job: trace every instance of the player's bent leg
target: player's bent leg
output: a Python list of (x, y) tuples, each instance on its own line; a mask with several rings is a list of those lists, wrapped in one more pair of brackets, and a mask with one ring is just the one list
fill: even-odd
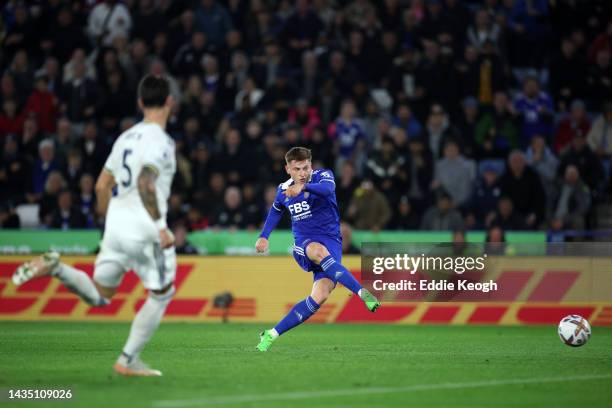
[(56, 252), (48, 252), (37, 258), (20, 266), (15, 272), (12, 279), (16, 285), (20, 285), (30, 280), (40, 277), (50, 275), (57, 278), (71, 291), (76, 294), (87, 303), (93, 306), (104, 306), (109, 303), (108, 299), (112, 294), (108, 298), (100, 292), (91, 278), (86, 273), (66, 264), (60, 262), (60, 254)]
[(311, 242), (306, 248), (306, 254), (312, 261), (320, 265), (326, 275), (334, 282), (339, 282), (352, 292), (358, 295), (363, 301), (366, 306), (371, 312), (375, 312), (381, 305), (377, 298), (361, 285), (350, 272), (350, 271), (335, 259), (324, 245), (316, 242)]
[(135, 317), (131, 327), (130, 334), (121, 354), (114, 366), (114, 370), (121, 375), (130, 376), (161, 376), (162, 372), (151, 368), (140, 359), (140, 354), (155, 332), (160, 324), (166, 309), (176, 291), (172, 282), (170, 284), (160, 290), (150, 290), (149, 295), (146, 301)]

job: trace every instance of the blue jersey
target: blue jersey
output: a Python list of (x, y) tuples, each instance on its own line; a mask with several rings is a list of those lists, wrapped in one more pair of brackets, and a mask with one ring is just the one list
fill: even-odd
[[(308, 238), (319, 237), (328, 237), (341, 241), (340, 220), (335, 191), (335, 184), (333, 172), (327, 169), (318, 169), (313, 171), (311, 178), (301, 193), (295, 197), (287, 197), (284, 193), (294, 182), (290, 179), (279, 185), (275, 199), (268, 218), (279, 218), (284, 209), (288, 210), (291, 216), (292, 230), (296, 243)], [(261, 236), (268, 237), (277, 223), (266, 223)]]

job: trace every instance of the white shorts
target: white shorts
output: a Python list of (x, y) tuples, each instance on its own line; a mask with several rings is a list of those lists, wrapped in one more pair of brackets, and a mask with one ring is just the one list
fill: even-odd
[(131, 269), (138, 275), (144, 287), (149, 290), (159, 290), (167, 286), (174, 281), (176, 272), (176, 257), (175, 248), (161, 249), (158, 242), (143, 242), (127, 240), (113, 239), (107, 236), (102, 240), (100, 251), (95, 261), (94, 281), (102, 286), (115, 288), (119, 286), (125, 273)]

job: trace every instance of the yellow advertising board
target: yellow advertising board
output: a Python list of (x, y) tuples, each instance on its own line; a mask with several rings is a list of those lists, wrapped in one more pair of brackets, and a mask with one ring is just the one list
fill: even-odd
[[(612, 325), (612, 302), (607, 300), (612, 292), (612, 258), (564, 257), (498, 257), (491, 262), (491, 275), (503, 290), (488, 301), (413, 302), (385, 299), (383, 306), (374, 315), (368, 312), (360, 300), (343, 288), (339, 288), (312, 318), (311, 322), (415, 324), (503, 324), (507, 325), (528, 324), (556, 324), (565, 314), (581, 314), (595, 325)], [(225, 313), (230, 321), (243, 322), (275, 322), (295, 303), (309, 294), (313, 276), (301, 270), (289, 256), (241, 257), (220, 256), (202, 257), (180, 257), (176, 283), (177, 292), (166, 313), (166, 321), (207, 322), (220, 322)], [(111, 304), (105, 307), (90, 307), (64, 288), (58, 280), (48, 277), (32, 281), (16, 288), (9, 279), (15, 268), (28, 258), (16, 256), (1, 256), (0, 261), (0, 320), (47, 320), (130, 321), (146, 298), (146, 292), (133, 272), (127, 273)], [(95, 257), (90, 256), (63, 257), (63, 261), (91, 274)], [(224, 292), (230, 292), (235, 300), (226, 311), (214, 306), (214, 297)], [(356, 276), (360, 275), (360, 257), (350, 255), (342, 261)]]

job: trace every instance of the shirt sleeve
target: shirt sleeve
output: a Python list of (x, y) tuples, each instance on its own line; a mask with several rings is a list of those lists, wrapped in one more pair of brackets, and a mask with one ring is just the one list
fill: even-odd
[(143, 167), (148, 167), (154, 170), (158, 175), (170, 162), (171, 158), (171, 154), (175, 154), (171, 150), (170, 145), (165, 143), (161, 145), (157, 143), (151, 143), (146, 150), (144, 156)]
[(335, 182), (333, 172), (330, 170), (323, 170), (314, 177), (313, 176), (313, 181), (305, 185), (305, 190), (314, 194), (325, 196), (331, 195), (335, 190)]
[(120, 148), (115, 144), (112, 149), (104, 165), (104, 169), (116, 177), (119, 173), (121, 166)]
[(268, 239), (274, 229), (277, 225), (281, 218), (283, 213), (283, 205), (280, 199), (280, 192), (277, 192), (275, 199), (273, 203), (268, 212), (264, 226), (259, 236)]

